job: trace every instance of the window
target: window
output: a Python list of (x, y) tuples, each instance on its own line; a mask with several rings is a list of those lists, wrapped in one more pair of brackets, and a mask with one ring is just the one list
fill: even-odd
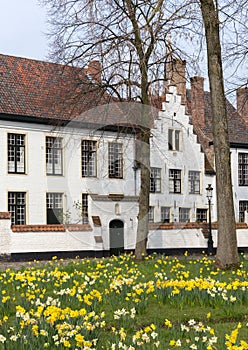
[(239, 220), (240, 222), (244, 222), (245, 216), (245, 211), (247, 211), (248, 209), (248, 201), (240, 201), (239, 204)]
[(153, 193), (157, 192), (157, 193), (161, 192), (161, 169), (159, 168), (151, 168), (150, 177), (150, 192), (154, 192)]
[(181, 149), (181, 132), (182, 131), (178, 130), (169, 129), (168, 132), (168, 149), (171, 150), (176, 151), (180, 151)]
[(8, 195), (8, 211), (10, 212), (11, 216), (11, 224), (14, 225), (21, 225), (26, 224), (26, 199), (25, 201), (26, 193), (24, 192), (9, 192)]
[(47, 193), (46, 197), (47, 215), (47, 224), (58, 224), (63, 222), (63, 194), (61, 193)]
[(112, 142), (114, 143), (109, 143), (108, 150), (108, 157), (109, 163), (108, 167), (109, 173), (109, 178), (123, 178), (123, 157), (122, 144)]
[(248, 186), (248, 153), (239, 153), (238, 156), (238, 176), (239, 186)]
[(200, 172), (196, 171), (189, 171), (188, 177), (189, 183), (189, 193), (192, 194), (200, 194)]
[(205, 209), (197, 208), (196, 211), (196, 221), (199, 222), (207, 222), (207, 209)]
[(96, 148), (97, 142), (95, 141), (87, 140), (83, 140), (81, 144), (82, 152), (82, 177), (96, 177), (97, 168), (96, 163), (97, 165), (96, 152)]
[(168, 222), (169, 224), (170, 220), (170, 208), (168, 207), (161, 207), (161, 222)]
[(152, 223), (153, 221), (154, 223), (154, 207), (153, 206), (149, 206), (148, 217), (148, 222)]
[(172, 193), (181, 193), (181, 170), (170, 169), (169, 172), (169, 191)]
[(21, 134), (17, 134), (9, 133), (8, 136), (8, 173), (15, 173), (24, 174), (25, 172), (25, 135)]
[(188, 208), (179, 208), (179, 222), (189, 222), (190, 220), (190, 209)]
[(89, 222), (88, 219), (88, 194), (84, 193), (82, 195), (82, 222), (83, 224), (87, 224)]
[(56, 137), (46, 137), (46, 171), (47, 175), (62, 175), (62, 138)]

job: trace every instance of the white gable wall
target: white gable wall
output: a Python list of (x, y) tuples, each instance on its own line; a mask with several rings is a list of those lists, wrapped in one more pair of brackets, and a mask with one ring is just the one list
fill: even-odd
[[(156, 167), (161, 168), (162, 185), (162, 189), (161, 193), (155, 193), (150, 195), (151, 199), (151, 206), (154, 206), (155, 212), (155, 219), (160, 219), (160, 210), (161, 206), (171, 207), (171, 221), (179, 221), (179, 207), (187, 208), (191, 208), (190, 217), (191, 221), (196, 221), (196, 208), (208, 209), (206, 197), (206, 188), (208, 183), (213, 184), (213, 177), (205, 176), (204, 159), (204, 154), (201, 150), (201, 146), (197, 142), (197, 138), (193, 131), (193, 127), (189, 122), (189, 116), (185, 114), (185, 108), (181, 103), (181, 97), (176, 94), (176, 87), (170, 86), (170, 94), (165, 95), (167, 102), (163, 103), (162, 110), (159, 115), (159, 119), (155, 121), (155, 128), (152, 129), (151, 150), (151, 167)], [(169, 188), (169, 169), (176, 169), (181, 170), (182, 182), (182, 189), (180, 194), (170, 193)], [(180, 151), (172, 150), (168, 150), (168, 129), (177, 130), (181, 130), (180, 140), (181, 142)], [(200, 194), (190, 194), (188, 176), (189, 171), (200, 171)]]

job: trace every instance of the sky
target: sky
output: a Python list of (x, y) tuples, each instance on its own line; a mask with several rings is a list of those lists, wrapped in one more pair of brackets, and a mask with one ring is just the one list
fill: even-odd
[(49, 52), (48, 41), (45, 34), (47, 32), (46, 13), (44, 8), (40, 7), (37, 0), (0, 0), (0, 53), (10, 55), (35, 59), (42, 60), (46, 60)]

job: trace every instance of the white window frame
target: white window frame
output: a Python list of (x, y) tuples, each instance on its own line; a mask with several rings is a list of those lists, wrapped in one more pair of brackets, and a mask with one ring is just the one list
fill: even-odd
[(150, 172), (150, 192), (153, 193), (161, 193), (161, 168), (151, 167)]
[(178, 169), (169, 169), (169, 191), (170, 193), (174, 193), (181, 194), (182, 192), (182, 170)]
[(196, 171), (190, 170), (189, 169), (188, 176), (189, 194), (200, 194), (201, 192), (201, 178), (200, 171)]
[(97, 175), (97, 141), (93, 140), (87, 140), (85, 139), (81, 141), (81, 151), (82, 173), (82, 177), (96, 177)]
[(114, 179), (123, 179), (123, 144), (119, 142), (109, 142), (108, 145), (108, 174), (109, 178)]
[(188, 222), (190, 221), (190, 217), (191, 209), (189, 208), (179, 207), (179, 222)]
[(238, 182), (239, 186), (248, 186), (248, 153), (240, 152), (238, 154)]
[(9, 191), (8, 194), (8, 211), (10, 212), (11, 216), (11, 224), (14, 225), (25, 225), (26, 223), (26, 192), (19, 192)]
[(11, 132), (7, 134), (8, 154), (8, 173), (11, 174), (25, 174), (25, 152), (26, 136), (25, 134), (13, 133), (11, 133)]
[(171, 207), (170, 209), (170, 207), (162, 206), (161, 209), (161, 222), (170, 222)]
[(182, 131), (179, 129), (173, 129), (169, 128), (168, 131), (168, 150), (175, 151), (181, 151), (182, 149)]
[(47, 136), (46, 137), (46, 174), (50, 176), (58, 176), (63, 175), (63, 148), (62, 144), (63, 140), (61, 137)]
[(154, 206), (149, 206), (148, 217), (148, 222), (150, 223), (154, 223)]

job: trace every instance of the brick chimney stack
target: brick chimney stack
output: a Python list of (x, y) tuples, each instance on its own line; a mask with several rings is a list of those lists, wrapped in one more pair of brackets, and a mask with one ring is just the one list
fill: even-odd
[(167, 80), (169, 81), (169, 85), (173, 85), (177, 87), (177, 93), (182, 96), (181, 97), (181, 102), (182, 104), (186, 104), (186, 73), (185, 75), (186, 67), (186, 62), (185, 60), (177, 59), (172, 58), (171, 62), (168, 63), (167, 68)]
[(91, 61), (90, 61), (87, 68), (85, 68), (85, 70), (86, 74), (90, 75), (92, 79), (96, 81), (97, 82), (101, 82), (101, 72), (102, 70), (100, 62), (97, 60), (93, 60)]
[(192, 121), (194, 125), (196, 125), (202, 129), (204, 129), (205, 125), (204, 104), (204, 77), (195, 76), (190, 78), (191, 86), (191, 109)]
[(238, 88), (236, 92), (237, 106), (237, 111), (244, 119), (248, 124), (248, 88), (246, 87), (244, 88)]

